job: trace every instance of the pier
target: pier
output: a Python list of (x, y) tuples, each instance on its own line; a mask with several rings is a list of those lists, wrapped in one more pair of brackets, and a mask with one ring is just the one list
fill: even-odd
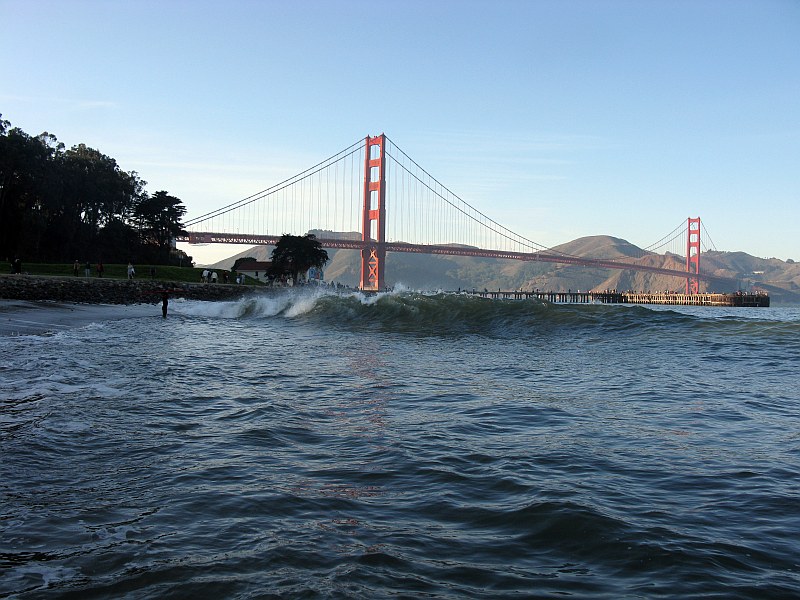
[(638, 304), (727, 307), (770, 307), (770, 297), (764, 293), (703, 293), (695, 294), (673, 293), (649, 293), (608, 291), (598, 292), (585, 292), (519, 291), (480, 291), (472, 290), (465, 293), (490, 299), (512, 299), (517, 300), (534, 298), (554, 303), (589, 304), (593, 303), (612, 304)]

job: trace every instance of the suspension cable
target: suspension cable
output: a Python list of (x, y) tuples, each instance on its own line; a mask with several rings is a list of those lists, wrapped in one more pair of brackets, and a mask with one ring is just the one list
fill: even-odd
[(465, 201), (440, 182), (412, 159), (393, 142), (393, 146), (397, 148), (409, 161), (445, 191), (450, 194), (465, 206), (488, 222), (483, 224), (478, 218), (459, 206), (456, 205), (410, 170), (387, 150), (386, 155), (393, 159), (397, 165), (437, 197), (444, 201), (469, 219), (505, 239), (538, 252), (549, 251), (566, 257), (581, 258), (576, 256), (545, 246), (512, 231), (489, 217)]
[[(314, 170), (324, 165), (328, 166), (361, 150), (362, 139), (358, 141), (311, 167), (295, 175), (256, 193), (195, 218), (189, 220), (185, 223), (185, 227), (188, 227), (251, 203), (261, 198), (285, 188), (289, 184), (304, 178), (317, 172)], [(350, 151), (355, 147), (357, 147), (355, 151)]]
[(643, 249), (646, 252), (665, 246), (673, 241), (682, 233), (683, 233), (686, 222), (684, 219), (674, 230), (664, 236), (659, 240), (650, 245)]
[[(713, 241), (710, 236), (710, 235), (703, 222), (701, 220), (701, 226), (703, 230), (704, 234), (703, 238), (708, 238), (709, 241), (713, 250), (717, 252), (717, 249)], [(707, 251), (708, 247), (706, 247)]]

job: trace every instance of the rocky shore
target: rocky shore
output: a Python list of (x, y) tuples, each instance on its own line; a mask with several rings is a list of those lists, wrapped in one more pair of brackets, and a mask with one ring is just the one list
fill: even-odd
[(213, 301), (238, 299), (247, 294), (250, 288), (246, 286), (219, 284), (195, 284), (191, 283), (145, 280), (125, 280), (101, 278), (66, 277), (22, 275), (0, 275), (0, 299), (13, 300), (38, 301), (46, 300), (62, 302), (98, 304), (132, 304), (145, 303), (150, 304), (161, 302), (161, 290), (169, 290), (170, 297), (179, 297), (188, 299)]

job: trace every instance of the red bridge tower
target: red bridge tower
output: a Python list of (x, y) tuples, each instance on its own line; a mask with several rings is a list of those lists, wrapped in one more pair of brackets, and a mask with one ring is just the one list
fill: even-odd
[(699, 276), (700, 245), (700, 217), (696, 218), (688, 218), (687, 229), (686, 269), (688, 276), (686, 280), (686, 294), (699, 294)]
[(369, 243), (362, 251), (361, 274), (360, 288), (364, 290), (377, 291), (384, 289), (386, 215), (385, 198), (386, 189), (385, 180), (385, 133), (375, 137), (366, 136), (365, 161), (365, 170), (363, 194), (362, 241)]

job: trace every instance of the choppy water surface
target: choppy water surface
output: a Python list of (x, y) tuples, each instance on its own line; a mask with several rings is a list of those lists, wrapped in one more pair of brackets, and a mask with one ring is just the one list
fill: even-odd
[(105, 321), (51, 335), (0, 338), (0, 596), (98, 598), (129, 597), (486, 598), (549, 597), (606, 598), (800, 598), (800, 308), (718, 309), (554, 305), (405, 292), (383, 296), (288, 294), (217, 304), (174, 302), (165, 322), (156, 306), (152, 316)]

